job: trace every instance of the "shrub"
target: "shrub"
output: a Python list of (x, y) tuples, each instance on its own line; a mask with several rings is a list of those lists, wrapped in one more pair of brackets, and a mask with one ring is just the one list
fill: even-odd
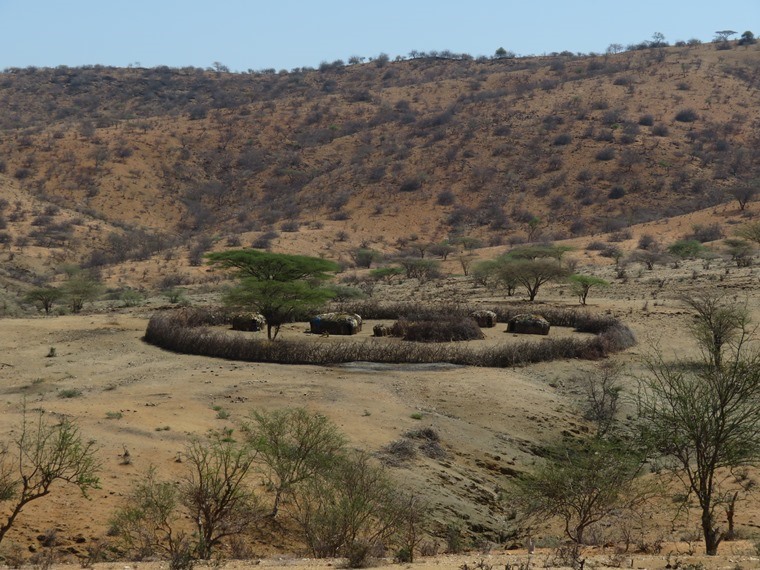
[(639, 119), (638, 124), (642, 126), (653, 126), (654, 124), (654, 117), (650, 114), (644, 114), (646, 115), (642, 115)]
[(668, 247), (668, 252), (674, 256), (683, 259), (692, 259), (700, 256), (705, 251), (705, 247), (697, 240), (679, 240)]
[(663, 124), (658, 124), (653, 127), (652, 132), (655, 136), (663, 137), (667, 137), (669, 134), (669, 130), (667, 126)]
[(615, 158), (615, 151), (613, 147), (605, 147), (596, 153), (595, 158), (600, 161), (609, 161)]
[(300, 228), (300, 223), (296, 220), (289, 220), (282, 223), (280, 227), (281, 231), (291, 233), (298, 232)]
[(625, 189), (619, 186), (616, 186), (611, 189), (608, 195), (609, 200), (610, 199), (619, 199), (625, 196)]
[(707, 225), (695, 224), (692, 228), (692, 233), (686, 236), (686, 239), (695, 240), (701, 243), (714, 241), (724, 238), (724, 233), (721, 224), (717, 222)]
[(609, 244), (604, 242), (598, 241), (590, 241), (586, 247), (586, 251), (602, 251), (608, 248)]
[(572, 140), (572, 136), (567, 133), (563, 133), (554, 138), (553, 145), (558, 146), (563, 146), (569, 144)]
[(383, 459), (384, 463), (394, 466), (398, 466), (417, 457), (417, 448), (413, 442), (405, 437), (392, 442), (383, 448)]
[(451, 205), (455, 202), (455, 194), (450, 190), (443, 190), (438, 194), (437, 199), (437, 204), (442, 206), (446, 206)]
[(422, 180), (418, 178), (406, 179), (408, 180), (403, 181), (399, 188), (399, 191), (404, 192), (409, 192), (419, 190), (422, 186)]
[(698, 116), (697, 112), (694, 109), (688, 108), (687, 109), (683, 109), (678, 112), (675, 116), (675, 120), (679, 122), (693, 122), (697, 120)]

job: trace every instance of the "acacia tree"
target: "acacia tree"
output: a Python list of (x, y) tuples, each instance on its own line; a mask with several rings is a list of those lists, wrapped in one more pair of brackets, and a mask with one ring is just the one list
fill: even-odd
[(244, 426), (248, 442), (259, 454), (259, 460), (265, 467), (266, 475), (275, 492), (274, 502), (270, 516), (274, 518), (278, 514), (280, 503), (284, 495), (292, 492), (296, 485), (316, 476), (344, 452), (345, 440), (336, 427), (325, 416), (309, 412), (302, 408), (292, 408), (267, 412), (253, 411), (252, 422)]
[(736, 235), (739, 237), (753, 242), (758, 245), (760, 245), (760, 221), (756, 221), (745, 224), (736, 230)]
[(534, 300), (541, 286), (548, 282), (566, 277), (569, 272), (564, 268), (560, 266), (558, 262), (543, 258), (531, 260), (527, 259), (514, 259), (507, 257), (503, 262), (500, 269), (501, 279), (504, 282), (514, 281), (526, 288), (530, 302)]
[(637, 506), (649, 496), (644, 488), (639, 488), (636, 479), (643, 463), (641, 456), (618, 441), (611, 441), (596, 437), (580, 442), (563, 442), (549, 449), (548, 458), (536, 471), (520, 476), (516, 481), (510, 495), (522, 515), (528, 520), (544, 520), (548, 517), (562, 519), (565, 535), (576, 544), (583, 544), (586, 530), (592, 525), (608, 518), (614, 514)]
[(84, 440), (76, 424), (66, 419), (54, 424), (49, 423), (41, 412), (35, 420), (29, 419), (25, 410), (19, 437), (10, 445), (0, 447), (0, 501), (10, 503), (10, 511), (4, 521), (0, 521), (0, 543), (27, 504), (48, 495), (56, 482), (74, 484), (85, 496), (87, 491), (98, 487), (99, 481), (97, 475), (100, 465), (95, 456), (96, 448), (94, 442)]
[(701, 525), (707, 555), (716, 555), (720, 542), (728, 535), (717, 520), (718, 512), (729, 507), (733, 514), (737, 499), (733, 474), (735, 470), (760, 463), (760, 358), (751, 348), (752, 335), (748, 328), (746, 310), (732, 305), (720, 296), (704, 295), (689, 306), (697, 312), (693, 334), (701, 352), (701, 357), (693, 361), (666, 362), (660, 355), (648, 364), (649, 374), (641, 382), (638, 404), (640, 437), (652, 452), (662, 458), (672, 474), (682, 483), (687, 492), (683, 502), (694, 496), (699, 504)]
[(313, 309), (332, 297), (332, 292), (320, 285), (339, 269), (338, 265), (332, 261), (306, 256), (269, 253), (250, 249), (210, 253), (206, 257), (211, 265), (232, 271), (239, 280), (238, 285), (232, 288), (225, 297), (225, 301), (228, 305), (254, 310), (265, 317), (267, 324), (267, 335), (269, 340), (275, 339), (282, 324), (291, 320), (295, 314)]
[[(408, 520), (403, 522), (411, 506), (402, 499), (383, 469), (373, 464), (369, 456), (363, 453), (352, 453), (336, 458), (322, 474), (305, 482), (306, 490), (294, 497), (294, 516), (313, 555), (319, 558), (326, 557), (347, 556), (349, 567), (365, 567), (367, 558), (372, 551), (398, 538), (399, 531), (408, 530)], [(408, 541), (402, 540), (402, 544), (409, 545)]]
[(541, 286), (547, 282), (557, 280), (568, 276), (570, 272), (561, 265), (562, 256), (572, 248), (563, 246), (545, 245), (535, 245), (516, 248), (493, 260), (479, 263), (476, 267), (476, 278), (482, 282), (505, 287), (510, 297), (518, 285), (524, 286), (528, 294), (530, 302), (534, 300)]
[(578, 274), (574, 274), (569, 277), (573, 290), (578, 296), (581, 304), (586, 305), (587, 297), (592, 287), (605, 287), (609, 286), (609, 282), (603, 279), (594, 276)]
[(237, 442), (227, 433), (212, 433), (205, 439), (193, 438), (186, 448), (184, 455), (189, 466), (188, 471), (180, 487), (180, 500), (196, 525), (197, 543), (196, 551), (199, 559), (209, 559), (213, 549), (219, 545), (224, 538), (240, 534), (259, 518), (256, 498), (247, 483), (257, 454), (250, 446)]
[(174, 560), (189, 556), (191, 551), (189, 536), (179, 528), (179, 521), (183, 518), (179, 510), (179, 491), (172, 481), (162, 481), (157, 478), (156, 469), (152, 466), (126, 496), (125, 506), (116, 511), (110, 521), (111, 527), (125, 549), (130, 555), (139, 560), (151, 556), (166, 554)]
[(758, 187), (760, 187), (760, 183), (756, 180), (752, 181), (746, 182), (732, 188), (728, 192), (738, 203), (740, 211), (744, 211), (748, 203), (753, 200), (758, 192)]
[(61, 289), (73, 313), (80, 313), (86, 303), (94, 300), (102, 293), (103, 287), (99, 280), (89, 272), (75, 268), (69, 271), (68, 279), (61, 285)]
[[(111, 520), (111, 526), (130, 555), (141, 558), (158, 554), (169, 555), (173, 568), (194, 558), (207, 559), (226, 537), (242, 534), (260, 515), (256, 498), (250, 486), (250, 478), (255, 457), (255, 451), (245, 443), (235, 441), (229, 432), (213, 432), (206, 438), (193, 438), (188, 444), (183, 455), (187, 468), (178, 485), (173, 482), (159, 479), (153, 467), (138, 481), (127, 496), (124, 506), (118, 509)], [(184, 530), (187, 518), (195, 525), (195, 533), (191, 535)]]
[(25, 301), (32, 303), (39, 304), (45, 312), (47, 316), (50, 312), (54, 304), (63, 297), (63, 293), (60, 289), (53, 287), (41, 287), (29, 291), (25, 296)]

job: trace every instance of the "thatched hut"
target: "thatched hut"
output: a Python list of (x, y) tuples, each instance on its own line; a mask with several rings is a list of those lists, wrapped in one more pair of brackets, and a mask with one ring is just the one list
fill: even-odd
[(373, 328), (373, 334), (375, 337), (379, 337), (394, 336), (392, 326), (380, 323), (381, 324), (376, 324)]
[(513, 317), (508, 321), (507, 332), (522, 334), (528, 334), (549, 335), (550, 324), (543, 316), (535, 314), (520, 314)]
[(354, 335), (361, 331), (362, 327), (362, 319), (358, 314), (340, 313), (335, 312), (317, 315), (310, 320), (310, 333), (316, 334)]
[(497, 315), (495, 312), (488, 310), (475, 310), (470, 315), (477, 323), (479, 327), (484, 328), (491, 328), (496, 326), (497, 322)]
[(266, 325), (266, 320), (263, 315), (256, 313), (240, 313), (232, 316), (231, 321), (232, 330), (254, 332), (263, 330)]

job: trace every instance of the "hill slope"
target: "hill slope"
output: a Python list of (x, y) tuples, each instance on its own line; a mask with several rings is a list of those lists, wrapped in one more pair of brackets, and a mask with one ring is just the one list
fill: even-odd
[[(231, 243), (247, 244), (273, 230), (283, 231), (278, 248), (316, 251), (331, 247), (337, 235), (352, 246), (362, 243), (387, 250), (411, 237), (434, 242), (456, 235), (473, 235), (489, 243), (575, 236), (699, 209), (731, 199), (729, 191), (753, 183), (760, 171), (760, 48), (752, 46), (717, 51), (714, 45), (639, 50), (607, 56), (563, 56), (475, 61), (426, 58), (355, 65), (325, 64), (318, 70), (249, 74), (224, 74), (192, 68), (118, 69), (101, 67), (9, 70), (0, 75), (0, 102), (7, 111), (0, 120), (0, 187), (6, 200), (39, 205), (28, 209), (4, 206), (4, 241), (56, 249), (58, 258), (90, 262), (96, 265), (144, 258), (179, 242), (208, 248), (210, 236), (231, 235)], [(32, 235), (28, 221), (51, 204), (73, 211), (83, 220), (102, 222), (84, 233), (50, 216), (36, 221), (46, 237)]]

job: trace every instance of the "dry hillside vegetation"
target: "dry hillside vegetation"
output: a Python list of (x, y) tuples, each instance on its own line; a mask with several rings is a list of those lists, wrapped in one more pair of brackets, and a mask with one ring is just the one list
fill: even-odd
[[(194, 253), (224, 242), (276, 246), (279, 250), (321, 252), (333, 257), (361, 244), (389, 253), (413, 239), (434, 243), (457, 236), (472, 236), (487, 244), (578, 236), (699, 209), (732, 200), (729, 193), (758, 177), (758, 45), (719, 50), (712, 45), (636, 50), (607, 56), (559, 56), (475, 61), (422, 57), (396, 62), (379, 61), (355, 65), (325, 64), (317, 70), (233, 74), (192, 68), (118, 69), (102, 67), (6, 70), (0, 77), (0, 100), (5, 111), (0, 122), (0, 177), (4, 198), (2, 240), (38, 257), (102, 265), (145, 259), (182, 243)], [(19, 254), (14, 266), (39, 275), (40, 265)]]

